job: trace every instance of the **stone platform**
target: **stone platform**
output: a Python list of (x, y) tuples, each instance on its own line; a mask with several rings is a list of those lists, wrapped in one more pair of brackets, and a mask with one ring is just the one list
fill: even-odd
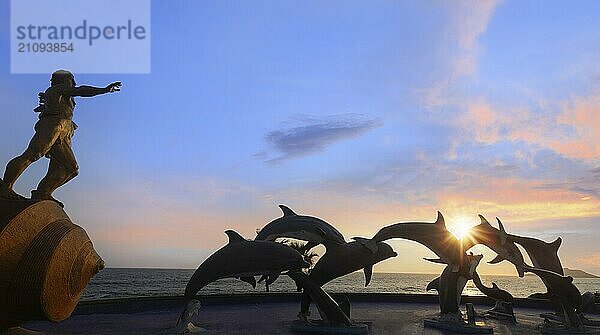
[[(155, 298), (140, 298), (85, 302), (81, 302), (71, 319), (60, 323), (40, 322), (32, 322), (25, 324), (29, 329), (41, 331), (47, 334), (114, 334), (147, 335), (152, 334), (163, 335), (176, 333), (174, 326), (181, 310), (182, 297), (159, 297)], [(200, 298), (204, 305), (194, 320), (195, 325), (204, 329), (206, 334), (297, 334), (292, 331), (292, 324), (299, 310), (299, 296), (292, 294), (251, 294), (238, 296), (210, 296), (206, 298)], [(354, 321), (368, 324), (370, 334), (418, 334), (435, 335), (448, 334), (440, 330), (425, 328), (422, 320), (437, 316), (440, 307), (435, 302), (435, 296), (425, 295), (349, 295), (352, 303), (352, 317)], [(537, 327), (544, 320), (538, 315), (546, 310), (538, 302), (532, 301), (529, 306), (520, 307), (517, 302), (515, 309), (518, 324), (513, 324), (491, 319), (486, 320), (486, 324), (493, 327), (495, 335), (528, 335), (539, 334)], [(475, 309), (479, 311), (489, 309), (490, 305), (485, 298), (464, 297), (475, 302)], [(317, 317), (318, 313), (313, 306), (311, 317)]]

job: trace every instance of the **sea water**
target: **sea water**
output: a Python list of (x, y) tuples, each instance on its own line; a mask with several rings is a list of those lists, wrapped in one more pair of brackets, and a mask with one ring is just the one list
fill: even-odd
[[(195, 270), (175, 269), (145, 269), (123, 268), (106, 268), (95, 276), (87, 287), (81, 300), (91, 300), (133, 297), (176, 296), (183, 295), (187, 283)], [(374, 273), (369, 287), (364, 287), (364, 276), (362, 272), (356, 272), (332, 281), (324, 286), (325, 290), (330, 293), (344, 292), (349, 293), (405, 293), (422, 294), (429, 293), (425, 289), (428, 283), (439, 275), (432, 274)], [(488, 288), (493, 281), (501, 288), (507, 290), (516, 297), (526, 297), (533, 293), (546, 292), (545, 288), (539, 277), (528, 275), (522, 278), (516, 276), (490, 275), (482, 275), (482, 280)], [(210, 284), (201, 290), (199, 294), (225, 294), (260, 293), (265, 291), (264, 285), (258, 284), (255, 290), (248, 284), (236, 279), (222, 279)], [(600, 291), (600, 278), (575, 278), (574, 283), (582, 293)], [(293, 281), (287, 276), (282, 276), (270, 286), (270, 292), (296, 292), (296, 287)], [(468, 295), (482, 295), (470, 280), (462, 293)]]

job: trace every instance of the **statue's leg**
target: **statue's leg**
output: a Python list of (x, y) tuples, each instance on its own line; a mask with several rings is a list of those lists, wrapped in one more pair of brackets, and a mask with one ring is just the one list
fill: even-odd
[(13, 198), (17, 198), (19, 197), (13, 190), (14, 185), (17, 180), (30, 164), (36, 161), (46, 154), (53, 146), (60, 134), (60, 125), (54, 122), (48, 122), (40, 120), (36, 126), (36, 131), (24, 153), (14, 158), (8, 163), (4, 174), (5, 190), (3, 196)]
[(70, 141), (64, 140), (60, 140), (53, 146), (49, 153), (51, 159), (49, 168), (47, 174), (40, 182), (36, 190), (32, 192), (32, 198), (41, 199), (52, 199), (52, 193), (59, 187), (65, 184), (78, 175), (78, 166), (73, 152), (70, 145)]

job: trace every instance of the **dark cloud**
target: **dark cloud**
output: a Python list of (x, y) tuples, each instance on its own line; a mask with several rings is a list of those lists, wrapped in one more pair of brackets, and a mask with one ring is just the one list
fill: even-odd
[[(383, 122), (378, 119), (369, 119), (359, 114), (344, 114), (340, 115), (335, 115), (320, 119), (309, 117), (302, 117), (292, 121), (295, 125), (267, 133), (264, 140), (269, 144), (271, 148), (281, 155), (277, 157), (265, 161), (272, 163), (303, 156), (323, 151), (329, 146), (337, 142), (356, 137), (373, 129), (382, 126)], [(264, 155), (259, 155), (255, 157), (261, 157)]]

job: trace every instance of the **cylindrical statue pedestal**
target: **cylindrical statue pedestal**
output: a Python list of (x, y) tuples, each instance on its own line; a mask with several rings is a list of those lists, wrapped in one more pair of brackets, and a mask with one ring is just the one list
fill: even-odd
[(0, 331), (30, 320), (47, 320), (56, 322), (64, 320), (69, 317), (75, 308), (85, 287), (93, 276), (104, 267), (104, 262), (96, 252), (90, 239), (82, 228), (72, 223), (68, 216), (56, 201), (5, 200), (0, 199)]

